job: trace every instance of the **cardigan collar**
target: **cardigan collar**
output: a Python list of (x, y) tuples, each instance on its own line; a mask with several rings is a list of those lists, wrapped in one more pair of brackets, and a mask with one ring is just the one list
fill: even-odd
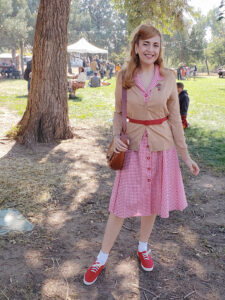
[(156, 63), (154, 66), (154, 75), (152, 80), (147, 90), (145, 88), (142, 83), (139, 72), (135, 77), (135, 81), (136, 85), (140, 90), (142, 93), (144, 98), (144, 102), (147, 102), (150, 97), (152, 89), (156, 86), (158, 85), (158, 81), (163, 79), (159, 72), (159, 67)]

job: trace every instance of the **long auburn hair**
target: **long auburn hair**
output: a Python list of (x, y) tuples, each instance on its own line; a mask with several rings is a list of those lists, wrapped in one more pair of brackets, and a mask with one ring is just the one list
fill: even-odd
[(139, 56), (135, 54), (135, 44), (139, 45), (139, 40), (144, 40), (157, 36), (161, 37), (160, 38), (160, 49), (159, 56), (155, 63), (155, 64), (159, 65), (160, 71), (162, 71), (163, 65), (162, 53), (161, 38), (162, 40), (161, 35), (159, 31), (154, 26), (146, 24), (142, 24), (137, 27), (134, 31), (132, 35), (133, 36), (130, 45), (130, 56), (128, 60), (124, 66), (121, 71), (122, 72), (123, 82), (123, 86), (128, 89), (132, 87), (135, 83), (134, 82), (134, 75), (138, 67), (140, 67), (140, 61)]

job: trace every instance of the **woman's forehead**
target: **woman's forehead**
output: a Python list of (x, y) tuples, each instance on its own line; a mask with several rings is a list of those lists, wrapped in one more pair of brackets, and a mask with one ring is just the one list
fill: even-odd
[(157, 34), (156, 36), (146, 39), (140, 39), (140, 41), (145, 42), (160, 42), (160, 38)]

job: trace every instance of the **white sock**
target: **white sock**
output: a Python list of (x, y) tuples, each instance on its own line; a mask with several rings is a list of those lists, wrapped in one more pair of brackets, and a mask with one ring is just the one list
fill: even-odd
[(138, 250), (140, 252), (147, 251), (147, 245), (148, 243), (147, 242), (143, 242), (139, 241)]
[(109, 254), (105, 253), (101, 251), (100, 251), (97, 257), (97, 260), (96, 261), (100, 263), (102, 265), (104, 265), (106, 262), (108, 258)]

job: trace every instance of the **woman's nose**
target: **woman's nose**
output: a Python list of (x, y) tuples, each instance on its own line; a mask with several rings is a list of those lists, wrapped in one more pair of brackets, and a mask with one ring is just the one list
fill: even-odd
[(149, 44), (147, 48), (149, 50), (147, 51), (152, 51), (153, 49), (153, 45), (151, 44)]

